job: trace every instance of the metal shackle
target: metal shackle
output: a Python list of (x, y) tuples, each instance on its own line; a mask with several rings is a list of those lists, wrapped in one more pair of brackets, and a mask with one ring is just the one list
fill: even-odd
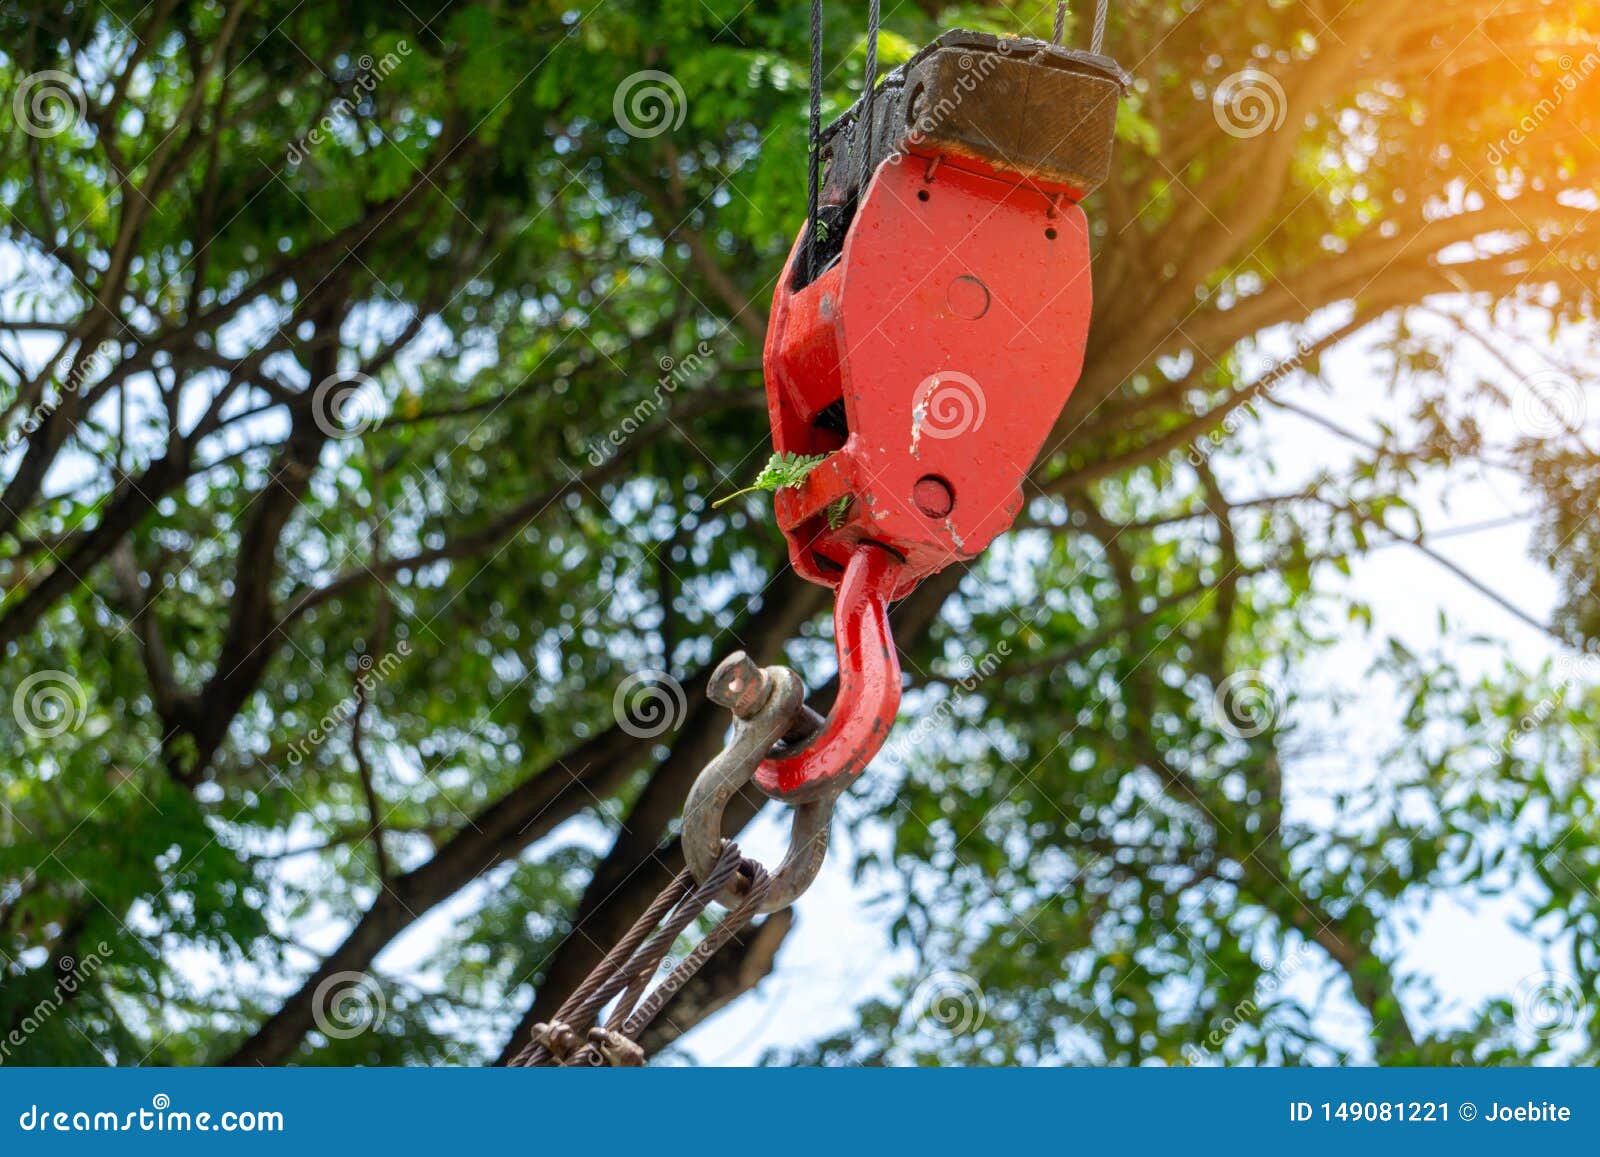
[[(781, 740), (792, 737), (798, 723), (812, 723), (816, 717), (804, 707), (805, 686), (793, 671), (781, 665), (762, 669), (741, 651), (722, 661), (710, 680), (708, 698), (734, 712), (733, 735), (720, 753), (701, 771), (689, 793), (684, 812), (682, 838), (685, 860), (698, 881), (704, 882), (715, 867), (724, 843), (722, 832), (724, 812), (735, 795), (751, 781), (760, 763)], [(795, 806), (788, 854), (774, 873), (759, 912), (768, 913), (790, 906), (813, 882), (826, 856), (835, 794)], [(729, 908), (740, 902), (741, 882), (735, 882), (717, 900)]]

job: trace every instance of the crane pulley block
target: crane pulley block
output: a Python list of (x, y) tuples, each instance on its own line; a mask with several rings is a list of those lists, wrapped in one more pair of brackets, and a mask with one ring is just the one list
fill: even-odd
[(900, 671), (887, 620), (887, 605), (951, 563), (974, 558), (1012, 524), (1022, 503), (1021, 485), (1075, 386), (1082, 367), (1092, 304), (1088, 221), (1078, 203), (1108, 176), (1118, 103), (1129, 79), (1114, 60), (1041, 41), (948, 32), (886, 77), (819, 137), (822, 179), (816, 214), (795, 243), (775, 294), (763, 360), (775, 451), (817, 460), (800, 485), (778, 489), (774, 504), (794, 568), (809, 580), (835, 588), (840, 690), (832, 711), (810, 740), (776, 747), (752, 775), (765, 793), (793, 802), (826, 798), (858, 777), (887, 736), (900, 700)]
[(1032, 40), (958, 31), (945, 34), (890, 75), (823, 134), (824, 181), (817, 226), (798, 237), (775, 295), (764, 356), (769, 409), (777, 452), (826, 457), (801, 486), (778, 491), (777, 510), (795, 568), (810, 580), (837, 587), (850, 557), (864, 541), (888, 548), (901, 559), (892, 597), (901, 597), (932, 572), (980, 553), (1016, 517), (1023, 479), (1079, 378), (1091, 309), (1088, 226), (1078, 201), (1106, 178), (1124, 72), (1109, 58)]

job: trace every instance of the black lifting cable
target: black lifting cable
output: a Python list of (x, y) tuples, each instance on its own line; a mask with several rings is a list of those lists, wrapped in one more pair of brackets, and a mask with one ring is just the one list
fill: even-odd
[[(822, 65), (821, 53), (823, 28), (821, 0), (811, 0), (811, 29), (808, 176), (808, 205), (806, 253), (807, 281), (814, 280), (818, 273), (816, 262), (819, 207)], [(872, 118), (878, 59), (878, 44), (881, 25), (881, 0), (869, 0), (863, 97), (861, 103), (860, 121), (865, 127), (865, 147), (870, 155), (872, 137)]]
[(873, 139), (872, 128), (872, 115), (877, 67), (878, 45), (881, 18), (880, 0), (870, 0), (864, 74), (864, 90), (862, 101), (861, 121), (865, 129), (865, 147), (867, 154), (871, 155)]
[(821, 95), (822, 75), (821, 56), (823, 25), (821, 0), (812, 0), (811, 11), (809, 142), (807, 171), (808, 181), (808, 222), (806, 247), (806, 270), (808, 282), (815, 279), (816, 239), (819, 208), (819, 163), (821, 123)]

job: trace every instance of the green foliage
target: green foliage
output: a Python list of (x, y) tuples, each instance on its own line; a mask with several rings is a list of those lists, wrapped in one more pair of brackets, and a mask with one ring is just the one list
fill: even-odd
[(781, 488), (801, 486), (814, 468), (826, 459), (827, 455), (810, 456), (791, 453), (774, 453), (750, 485), (714, 502), (712, 507), (720, 507), (745, 494), (757, 492), (775, 492)]
[[(453, 0), (419, 17), (391, 3), (102, 3), (0, 5), (0, 110), (34, 74), (65, 72), (84, 97), (84, 116), (56, 134), (8, 133), (0, 145), (0, 474), (0, 1033), (28, 1028), (7, 1063), (212, 1063), (250, 1047), (335, 950), (381, 995), (361, 1031), (292, 1034), (271, 1063), (477, 1063), (495, 1058), (551, 972), (597, 948), (607, 900), (635, 912), (660, 883), (688, 775), (721, 743), (727, 715), (704, 708), (697, 682), (730, 649), (757, 646), (824, 675), (832, 648), (808, 598), (771, 523), (722, 494), (764, 444), (761, 314), (805, 212), (807, 8), (726, 0), (618, 0), (593, 9)], [(1600, 1002), (1589, 998), (1563, 1035), (1533, 1032), (1515, 985), (1464, 1008), (1457, 984), (1408, 951), (1425, 919), (1475, 907), (1591, 998), (1600, 979), (1600, 823), (1594, 805), (1596, 672), (1516, 661), (1498, 620), (1444, 624), (1438, 649), (1400, 642), (1345, 581), (1377, 552), (1433, 549), (1428, 518), (1509, 488), (1531, 509), (1568, 659), (1596, 649), (1596, 460), (1580, 429), (1513, 429), (1528, 366), (1593, 364), (1593, 101), (1572, 100), (1513, 157), (1486, 154), (1559, 80), (1569, 42), (1594, 45), (1595, 4), (1567, 5), (1536, 24), (1492, 7), (1158, 2), (1114, 5), (1111, 47), (1136, 73), (1108, 186), (1088, 201), (1097, 305), (1084, 377), (1026, 486), (1019, 522), (937, 602), (897, 609), (910, 688), (891, 745), (852, 794), (862, 890), (912, 967), (838, 1035), (773, 1056), (838, 1063), (1513, 1063), (1598, 1057)], [(886, 70), (947, 26), (1047, 33), (1052, 2), (897, 8), (878, 48)], [(1216, 91), (1248, 65), (1310, 104), (1254, 137), (1220, 128)], [(827, 4), (825, 116), (849, 107), (865, 81), (859, 5)], [(648, 670), (687, 688), (676, 725), (641, 737), (620, 729), (619, 689)], [(1347, 454), (1333, 474), (1296, 476), (1262, 430), (1291, 409)], [(631, 133), (616, 112), (620, 88), (641, 73), (667, 73), (682, 91), (661, 133)], [(319, 386), (359, 372), (376, 420), (318, 425)], [(67, 677), (67, 697), (24, 727), (13, 698), (45, 673)], [(820, 457), (771, 460), (743, 493), (799, 485)], [(1324, 676), (1338, 647), (1364, 655), (1360, 698)], [(972, 1012), (958, 1032), (927, 1008), (953, 977)], [(1216, 705), (1244, 676), (1268, 686), (1272, 712)], [(1488, 37), (1484, 58), (1438, 56)], [(1378, 744), (1373, 700), (1393, 716)]]

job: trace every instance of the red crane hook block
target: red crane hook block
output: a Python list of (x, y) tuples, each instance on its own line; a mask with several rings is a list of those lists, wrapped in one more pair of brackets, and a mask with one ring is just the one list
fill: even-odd
[(1087, 219), (1078, 204), (1108, 173), (1116, 107), (1127, 78), (1113, 60), (1040, 42), (951, 31), (888, 76), (873, 96), (871, 124), (861, 124), (861, 102), (827, 130), (820, 236), (798, 238), (775, 294), (764, 354), (768, 407), (777, 452), (826, 457), (798, 487), (779, 490), (775, 505), (795, 569), (812, 581), (835, 587), (849, 558), (863, 541), (886, 545), (904, 558), (894, 598), (952, 562), (972, 559), (1011, 524), (1021, 504), (1020, 486), (1081, 373), (1092, 302)]
[(853, 780), (882, 745), (899, 701), (899, 673), (885, 607), (946, 565), (975, 557), (1011, 525), (1022, 503), (1021, 485), (1079, 378), (1092, 306), (1088, 225), (1078, 202), (1108, 175), (1117, 103), (1129, 79), (1111, 59), (1039, 42), (951, 31), (917, 54), (828, 129), (822, 144), (826, 164), (817, 236), (801, 233), (774, 296), (764, 356), (769, 415), (777, 452), (824, 457), (798, 487), (779, 489), (774, 504), (794, 568), (806, 579), (838, 589), (839, 694), (824, 731), (795, 753), (774, 753), (754, 777), (767, 794), (793, 800), (813, 797)]

